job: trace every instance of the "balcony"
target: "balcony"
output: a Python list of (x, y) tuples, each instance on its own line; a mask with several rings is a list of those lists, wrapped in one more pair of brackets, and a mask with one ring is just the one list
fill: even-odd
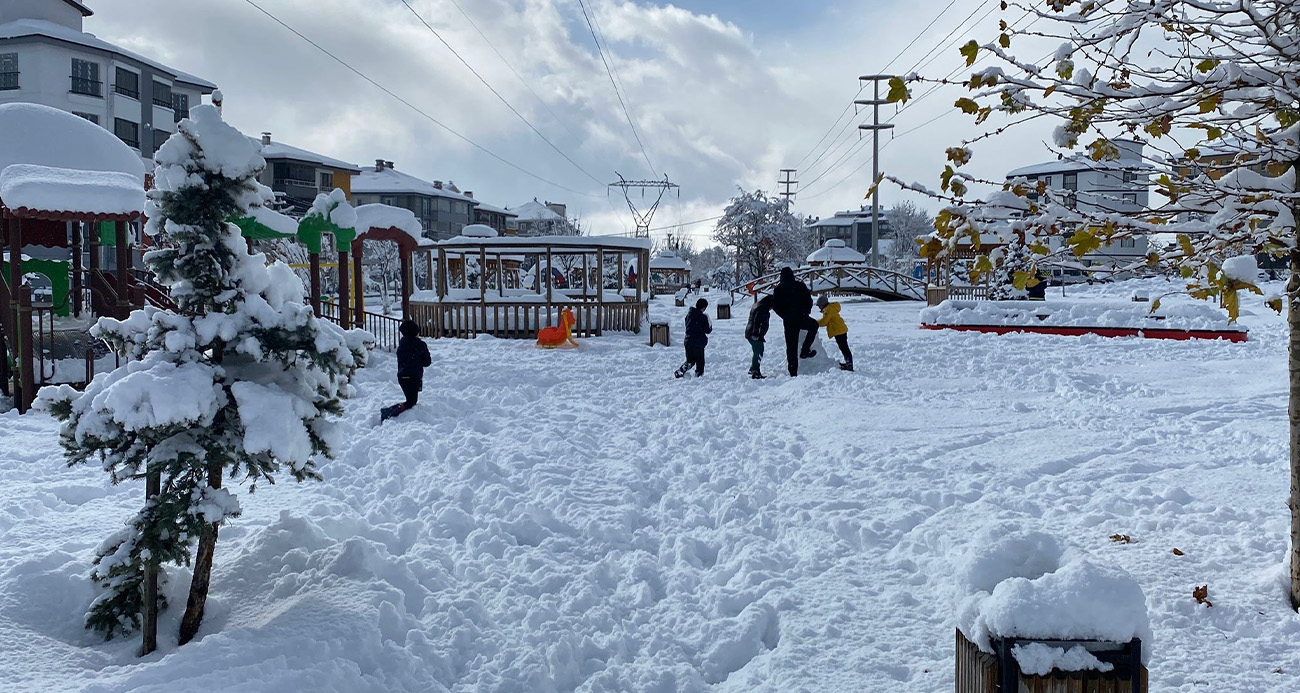
[(121, 95), (137, 100), (139, 99), (139, 93), (138, 89), (132, 89), (126, 86), (119, 84), (114, 84), (114, 92)]
[(12, 72), (0, 72), (0, 90), (15, 90), (20, 88), (19, 81), (19, 72), (14, 71)]
[(102, 98), (103, 92), (102, 88), (103, 86), (102, 82), (95, 80), (73, 76), (71, 78), (71, 85), (70, 92), (72, 93)]
[(170, 99), (165, 100), (160, 98), (154, 98), (152, 101), (153, 105), (159, 107), (169, 110), (173, 110), (173, 105)]
[(121, 139), (124, 143), (133, 148), (138, 149), (140, 148), (138, 139), (134, 139), (126, 137), (119, 135), (119, 139)]

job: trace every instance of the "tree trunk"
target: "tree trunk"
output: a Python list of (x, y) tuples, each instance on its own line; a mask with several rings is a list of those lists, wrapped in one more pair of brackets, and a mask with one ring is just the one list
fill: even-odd
[[(145, 561), (142, 605), (142, 643), (139, 656), (145, 656), (157, 650), (158, 584), (159, 565), (157, 559), (151, 558)], [(157, 497), (161, 492), (161, 473), (157, 470), (148, 472), (146, 479), (146, 500)]]
[[(211, 575), (215, 547), (218, 536), (219, 523), (210, 523), (204, 527), (200, 537), (194, 565), (194, 571), (186, 609), (180, 625), (179, 645), (184, 645), (195, 637), (203, 619)], [(214, 489), (220, 489), (222, 481), (222, 467), (218, 462), (208, 466), (208, 485)]]
[(1287, 287), (1288, 303), (1289, 352), (1288, 357), (1289, 401), (1288, 411), (1289, 429), (1290, 493), (1288, 503), (1291, 513), (1290, 595), (1293, 608), (1300, 610), (1300, 248), (1293, 248), (1289, 257), (1290, 275)]

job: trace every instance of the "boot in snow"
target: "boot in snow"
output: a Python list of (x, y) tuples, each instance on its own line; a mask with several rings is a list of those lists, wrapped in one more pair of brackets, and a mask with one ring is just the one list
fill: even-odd
[(800, 356), (801, 359), (807, 359), (812, 358), (816, 356), (818, 352), (815, 350), (809, 349), (811, 350), (804, 351)]
[(751, 379), (765, 379), (765, 376), (760, 372), (756, 370), (751, 370), (749, 373)]
[(846, 371), (853, 371), (854, 369), (852, 362), (847, 362), (840, 365), (840, 369)]

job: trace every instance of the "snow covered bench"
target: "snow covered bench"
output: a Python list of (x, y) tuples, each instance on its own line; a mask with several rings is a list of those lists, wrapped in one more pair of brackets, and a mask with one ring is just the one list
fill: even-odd
[(1162, 306), (1155, 311), (1141, 303), (1110, 301), (974, 301), (950, 299), (921, 311), (921, 328), (931, 330), (944, 329), (998, 334), (1029, 333), (1075, 336), (1090, 334), (1106, 337), (1134, 336), (1163, 339), (1224, 339), (1236, 342), (1247, 341), (1247, 329), (1228, 319), (1226, 312), (1205, 303), (1185, 302)]

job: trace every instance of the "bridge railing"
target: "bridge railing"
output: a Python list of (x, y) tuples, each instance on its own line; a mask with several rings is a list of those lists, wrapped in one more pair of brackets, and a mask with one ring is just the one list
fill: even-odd
[[(807, 284), (813, 293), (831, 292), (864, 293), (887, 299), (902, 300), (925, 300), (926, 281), (889, 270), (863, 264), (847, 265), (806, 266), (794, 269), (795, 277)], [(758, 278), (746, 284), (730, 289), (734, 300), (738, 294), (741, 298), (771, 292), (779, 282), (780, 273), (773, 273)]]

